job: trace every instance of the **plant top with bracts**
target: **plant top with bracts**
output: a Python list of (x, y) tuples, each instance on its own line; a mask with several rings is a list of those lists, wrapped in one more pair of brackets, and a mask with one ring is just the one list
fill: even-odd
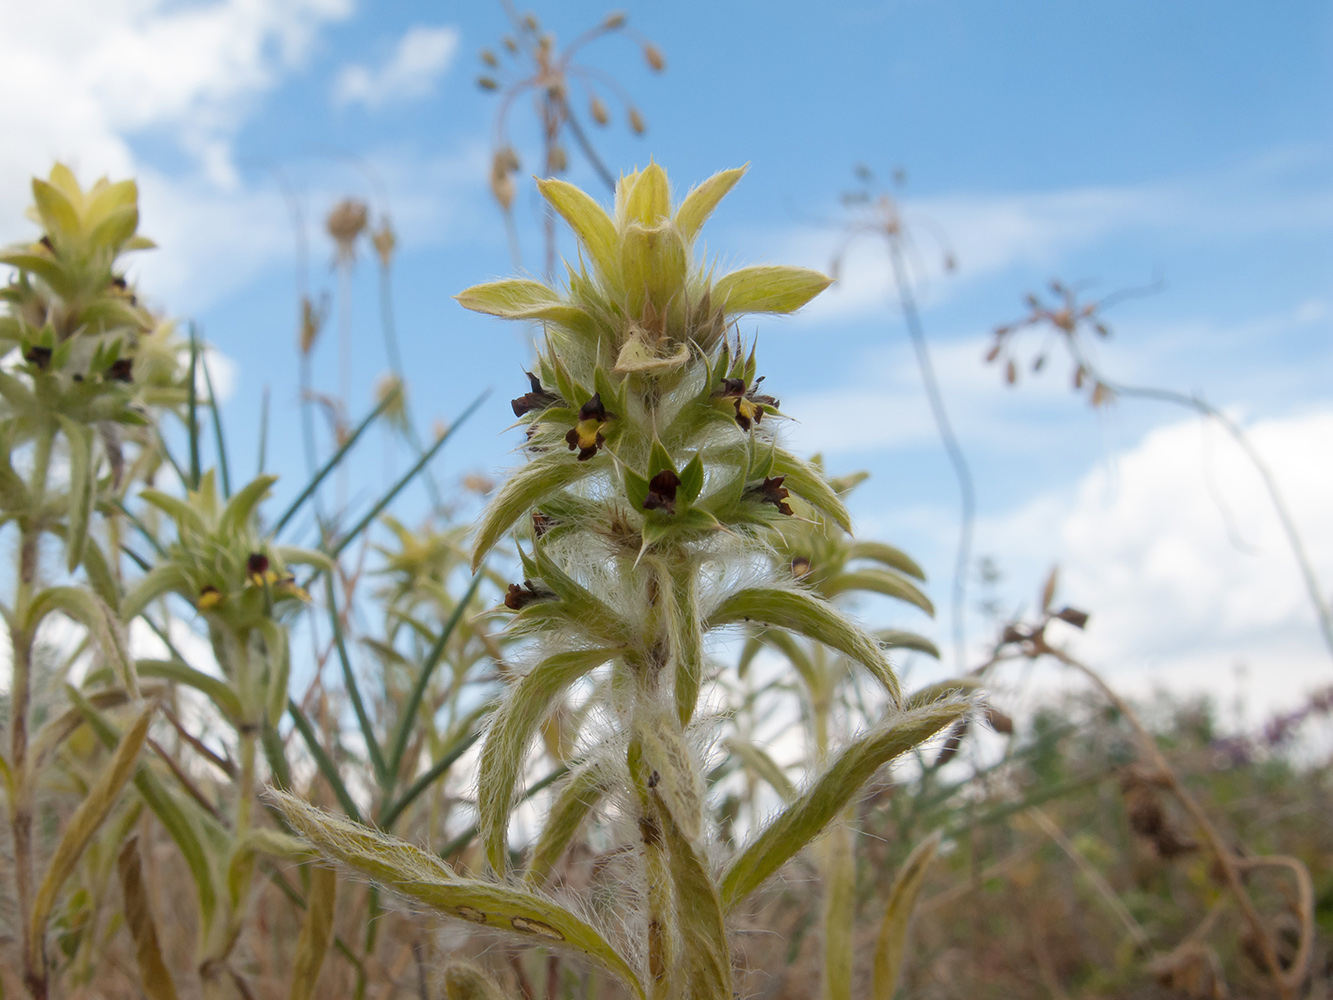
[[(620, 179), (612, 216), (581, 190), (559, 180), (540, 181), (541, 192), (580, 238), (581, 261), (569, 266), (565, 290), (520, 278), (476, 286), (458, 296), (464, 306), (505, 318), (544, 322), (547, 341), (513, 410), (527, 428), (527, 463), (514, 473), (481, 516), (473, 553), (473, 569), (516, 524), (533, 530), (530, 551), (519, 548), (526, 579), (509, 587), (510, 634), (531, 637), (531, 663), (514, 675), (488, 730), (480, 758), (477, 811), (489, 876), (462, 877), (431, 854), (321, 813), (290, 797), (278, 800), (293, 825), (326, 853), (444, 914), (582, 953), (622, 979), (636, 997), (731, 1000), (733, 970), (726, 915), (820, 833), (882, 765), (931, 736), (968, 707), (958, 696), (909, 708), (880, 643), (789, 572), (773, 570), (774, 525), (793, 516), (793, 496), (846, 530), (848, 511), (820, 469), (779, 447), (777, 400), (761, 391), (755, 349), (745, 350), (731, 324), (745, 313), (792, 313), (828, 285), (827, 277), (803, 268), (755, 265), (721, 276), (694, 250), (700, 228), (744, 170), (724, 170), (695, 188), (673, 211), (666, 173), (655, 164)], [(747, 622), (802, 635), (837, 650), (866, 669), (886, 691), (890, 717), (852, 742), (743, 848), (733, 852), (708, 830), (702, 754), (710, 726), (694, 720), (707, 682), (706, 642), (711, 633)], [(509, 820), (530, 748), (551, 707), (589, 686), (605, 725), (599, 734), (589, 725), (530, 854), (516, 856), (510, 851)], [(593, 810), (624, 818), (631, 842), (621, 853), (633, 903), (559, 900), (545, 889), (556, 864)], [(493, 987), (476, 986), (467, 996), (498, 996)]]

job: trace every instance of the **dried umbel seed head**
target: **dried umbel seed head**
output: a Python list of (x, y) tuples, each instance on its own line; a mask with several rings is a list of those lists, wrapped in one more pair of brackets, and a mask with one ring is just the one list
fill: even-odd
[(354, 198), (346, 198), (335, 205), (326, 218), (326, 230), (335, 243), (340, 262), (355, 258), (355, 243), (368, 226), (368, 209), (366, 203)]
[(397, 237), (389, 218), (385, 216), (381, 221), (380, 225), (372, 234), (372, 243), (383, 267), (390, 267), (397, 244)]

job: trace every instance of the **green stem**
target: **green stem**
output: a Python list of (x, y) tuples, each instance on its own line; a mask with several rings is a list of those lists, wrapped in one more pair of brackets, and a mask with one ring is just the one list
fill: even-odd
[(17, 571), (18, 575), (11, 638), (13, 648), (10, 697), (10, 763), (13, 774), (14, 796), (10, 806), (11, 829), (15, 863), (16, 892), (23, 938), (24, 982), (34, 1000), (45, 1000), (48, 987), (44, 956), (44, 941), (32, 939), (28, 915), (32, 908), (35, 867), (33, 844), (33, 781), (28, 760), (28, 720), (32, 683), (32, 657), (35, 635), (28, 625), (27, 619), (37, 586), (39, 546), (43, 525), (43, 507), (54, 434), (53, 426), (45, 425), (39, 429), (34, 443), (33, 462), (28, 486), (32, 502), (31, 512), (21, 521)]

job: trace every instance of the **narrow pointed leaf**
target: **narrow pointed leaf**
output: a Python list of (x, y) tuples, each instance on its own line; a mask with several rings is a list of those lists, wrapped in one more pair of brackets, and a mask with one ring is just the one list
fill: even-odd
[(937, 832), (912, 851), (897, 876), (889, 896), (885, 914), (879, 928), (873, 966), (873, 1000), (893, 1000), (900, 977), (910, 919), (927, 870), (938, 850), (942, 834)]
[(590, 473), (598, 470), (600, 464), (595, 461), (579, 462), (572, 455), (556, 452), (542, 456), (515, 471), (483, 513), (477, 532), (473, 553), (472, 567), (475, 572), (484, 557), (513, 525), (533, 508)]
[(874, 541), (855, 541), (848, 548), (848, 559), (867, 559), (874, 560), (924, 582), (926, 577), (921, 567), (906, 553), (894, 546)]
[(765, 623), (799, 633), (838, 650), (867, 668), (896, 702), (900, 696), (898, 680), (875, 639), (826, 601), (804, 590), (769, 588), (748, 588), (733, 593), (708, 619), (709, 628), (745, 621)]
[(867, 591), (893, 597), (916, 606), (929, 615), (934, 615), (934, 604), (917, 586), (898, 573), (872, 569), (839, 573), (824, 583), (823, 591), (830, 598), (849, 591)]
[(329, 867), (313, 864), (310, 868), (310, 888), (307, 897), (307, 905), (292, 962), (292, 974), (289, 1000), (310, 1000), (314, 997), (320, 971), (332, 940), (333, 922), (337, 893), (337, 873)]
[(742, 738), (737, 737), (726, 739), (725, 744), (729, 752), (741, 761), (746, 768), (769, 784), (780, 796), (784, 801), (790, 801), (796, 797), (796, 788), (786, 774), (767, 752), (755, 744)]
[(790, 313), (800, 308), (831, 284), (832, 279), (814, 270), (798, 267), (778, 265), (757, 265), (739, 269), (719, 279), (712, 287), (712, 302), (723, 307), (729, 315), (752, 313)]
[(279, 792), (270, 792), (271, 799), (293, 827), (326, 855), (366, 874), (381, 885), (444, 916), (450, 916), (521, 937), (529, 943), (574, 949), (620, 977), (640, 1000), (646, 998), (642, 986), (631, 967), (598, 930), (555, 901), (514, 886), (457, 876), (445, 862), (409, 843), (327, 814), (298, 798)]
[(591, 671), (616, 655), (616, 649), (596, 648), (559, 653), (545, 658), (524, 675), (507, 695), (489, 730), (480, 756), (478, 794), (478, 821), (489, 862), (497, 873), (503, 874), (507, 867), (508, 817), (512, 808), (515, 788), (531, 743), (547, 714), (559, 703), (570, 686)]
[(729, 911), (818, 835), (853, 798), (881, 766), (928, 739), (969, 709), (970, 702), (952, 699), (898, 714), (844, 750), (815, 782), (777, 816), (727, 868), (720, 883), (723, 906)]
[(614, 223), (601, 206), (590, 196), (574, 185), (558, 179), (537, 180), (537, 186), (542, 194), (571, 227), (590, 255), (596, 268), (607, 278), (613, 281), (618, 272), (618, 258), (616, 250), (616, 235)]
[(556, 793), (540, 835), (533, 849), (531, 859), (523, 880), (531, 886), (540, 887), (563, 855), (586, 817), (601, 799), (617, 783), (600, 761), (591, 761), (571, 771)]
[(120, 621), (102, 601), (90, 591), (75, 587), (53, 587), (41, 592), (32, 603), (26, 625), (31, 631), (49, 612), (59, 611), (85, 627), (106, 663), (117, 675), (120, 682), (131, 695), (137, 697), (138, 685), (134, 662), (129, 653), (127, 638)]
[(68, 505), (66, 513), (66, 569), (72, 573), (82, 561), (87, 538), (95, 485), (95, 475), (93, 467), (93, 438), (91, 430), (57, 413), (60, 425), (68, 444), (69, 461)]
[(743, 176), (748, 166), (720, 171), (690, 191), (678, 209), (676, 216), (676, 223), (688, 244), (694, 240), (705, 222), (721, 200)]
[(118, 857), (118, 870), (121, 884), (125, 921), (134, 941), (141, 988), (149, 1000), (176, 1000), (175, 984), (161, 954), (148, 890), (142, 876), (142, 866), (137, 835), (126, 841)]
[(111, 759), (93, 783), (66, 825), (33, 900), (29, 921), (31, 941), (40, 941), (45, 933), (46, 922), (60, 890), (71, 873), (89, 841), (120, 799), (123, 788), (135, 772), (139, 752), (143, 745), (156, 704), (146, 705), (121, 739)]

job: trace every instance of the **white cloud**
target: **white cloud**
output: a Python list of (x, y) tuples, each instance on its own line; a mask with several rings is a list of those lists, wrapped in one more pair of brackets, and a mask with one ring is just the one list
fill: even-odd
[(390, 101), (420, 97), (429, 94), (437, 81), (447, 72), (458, 47), (459, 33), (455, 27), (415, 25), (404, 34), (393, 53), (377, 70), (360, 64), (344, 66), (334, 85), (334, 99), (337, 104), (359, 103), (374, 108)]
[[(1235, 692), (1235, 666), (1245, 667), (1244, 696), (1251, 716), (1297, 705), (1314, 686), (1329, 683), (1329, 656), (1318, 634), (1314, 612), (1282, 528), (1260, 478), (1236, 446), (1219, 430), (1189, 420), (1155, 429), (1138, 444), (1088, 472), (1071, 491), (1042, 494), (1012, 513), (978, 522), (978, 550), (997, 554), (1009, 577), (1035, 592), (1048, 565), (1062, 566), (1062, 599), (1093, 612), (1086, 635), (1068, 636), (1077, 652), (1133, 693), (1144, 694), (1158, 684), (1180, 691), (1206, 692), (1228, 701)], [(1247, 431), (1279, 482), (1325, 590), (1333, 585), (1333, 480), (1323, 459), (1333, 447), (1333, 412), (1326, 409), (1300, 416), (1256, 422)]]
[[(0, 127), (7, 139), (0, 156), (0, 242), (28, 237), (32, 228), (23, 221), (31, 175), (45, 175), (54, 160), (69, 162), (85, 185), (101, 175), (139, 177), (145, 228), (163, 249), (141, 257), (135, 271), (165, 280), (148, 288), (150, 295), (167, 297), (171, 308), (181, 308), (175, 298), (202, 275), (208, 287), (227, 291), (264, 263), (258, 249), (291, 240), (282, 226), (283, 207), (276, 197), (243, 190), (233, 164), (230, 140), (256, 99), (303, 62), (320, 29), (351, 14), (352, 0), (229, 0), (183, 5), (166, 0), (64, 0), (60, 3), (8, 4), (5, 10), (5, 31), (0, 34), (0, 89), (9, 96), (0, 106)], [(167, 129), (194, 165), (171, 177), (147, 168), (132, 152), (134, 137)]]

